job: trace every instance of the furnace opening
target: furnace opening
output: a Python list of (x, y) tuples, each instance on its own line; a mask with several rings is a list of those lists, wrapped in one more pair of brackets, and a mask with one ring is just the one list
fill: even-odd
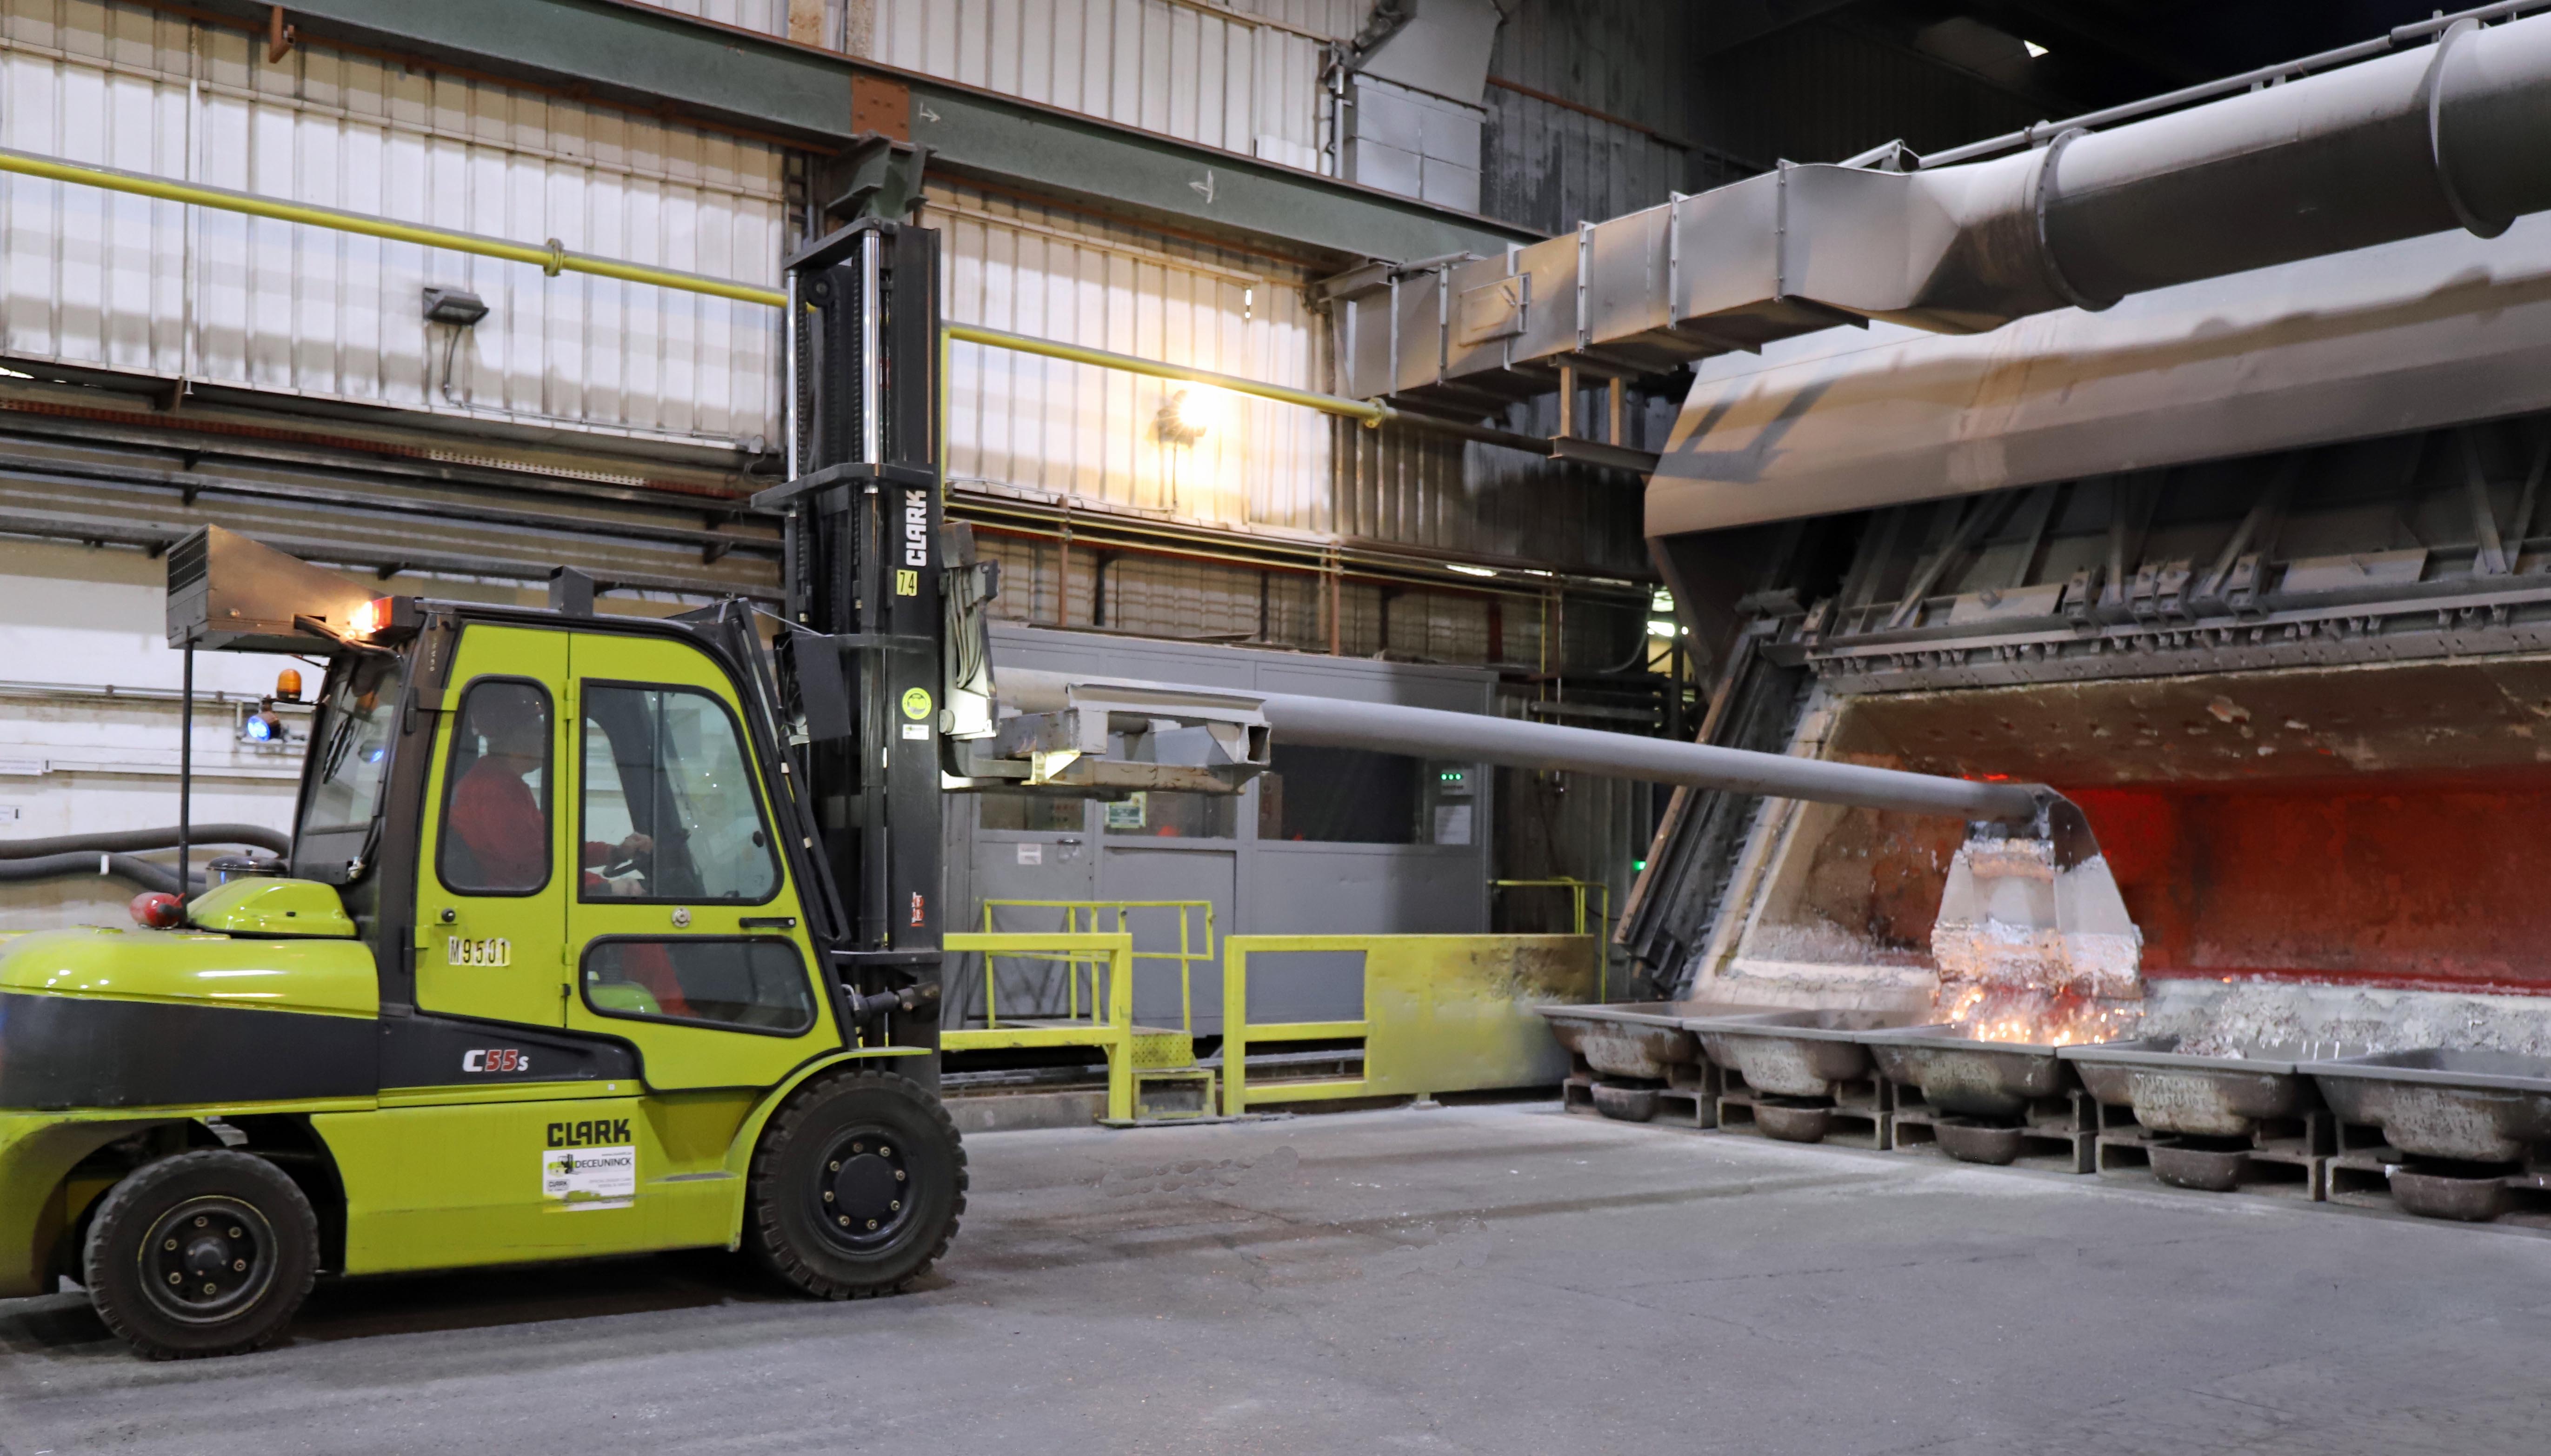
[[(2143, 940), (2146, 979), (2308, 980), (2426, 989), (2551, 991), (2551, 904), (2538, 889), (2551, 863), (2551, 659), (2533, 657), (1862, 696), (1839, 699), (1823, 723), (1825, 756), (1915, 771), (2047, 781), (2073, 797), (2088, 813)], [(1854, 981), (1883, 1000), (1902, 999), (1932, 974), (1928, 943), (1949, 862), (1964, 832), (1956, 822), (1875, 811), (1787, 804), (1746, 888), (1752, 896), (1729, 972), (1806, 982)]]

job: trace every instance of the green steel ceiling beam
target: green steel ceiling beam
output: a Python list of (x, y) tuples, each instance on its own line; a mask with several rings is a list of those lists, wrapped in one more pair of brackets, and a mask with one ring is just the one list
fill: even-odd
[[(930, 147), (937, 167), (1050, 193), (1081, 197), (1163, 224), (1288, 246), (1340, 260), (1372, 256), (1406, 260), (1468, 251), (1489, 256), (1540, 235), (1473, 215), (790, 43), (618, 0), (309, 0), (284, 7), (290, 21), (313, 45), (341, 41), (557, 86), (650, 109), (665, 106), (830, 151), (852, 140), (852, 78), (858, 73), (910, 84), (912, 140)], [(263, 23), (269, 7), (215, 0), (211, 8)]]

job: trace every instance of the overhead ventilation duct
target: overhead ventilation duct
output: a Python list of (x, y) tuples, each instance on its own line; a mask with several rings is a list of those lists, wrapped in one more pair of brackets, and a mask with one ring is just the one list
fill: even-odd
[(2133, 293), (2458, 229), (2489, 238), (2551, 204), (2551, 16), (2485, 27), (2467, 18), (2437, 30), (2435, 43), (2101, 131), (2064, 130), (2010, 156), (1902, 173), (1827, 164), (1794, 165), (1492, 258), (1356, 274), (1337, 311), (1344, 393), (1400, 394), (1467, 411), (1549, 390), (1560, 367), (1638, 374), (1837, 325), (1883, 320), (1942, 333), (1974, 333), (2067, 306), (2100, 310)]

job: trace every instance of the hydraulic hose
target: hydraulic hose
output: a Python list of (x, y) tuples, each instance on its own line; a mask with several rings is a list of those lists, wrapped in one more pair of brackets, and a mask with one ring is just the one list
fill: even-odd
[[(91, 852), (70, 852), (24, 858), (0, 859), (0, 883), (24, 883), (83, 877), (103, 877), (123, 880), (147, 889), (173, 893), (178, 890), (175, 871), (132, 855)], [(189, 892), (206, 887), (203, 875), (193, 875)]]
[[(0, 867), (8, 862), (75, 854), (93, 857), (100, 854), (120, 855), (176, 848), (180, 838), (177, 826), (161, 828), (88, 833), (33, 839), (0, 841)], [(263, 826), (234, 823), (192, 825), (189, 836), (194, 846), (237, 844), (283, 855), (290, 853), (290, 836)], [(6, 876), (15, 880), (30, 877)]]

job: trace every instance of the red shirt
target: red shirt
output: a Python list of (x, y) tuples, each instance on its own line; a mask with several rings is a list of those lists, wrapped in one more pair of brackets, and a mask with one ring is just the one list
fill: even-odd
[[(492, 759), (481, 759), (471, 766), (455, 787), (449, 818), (450, 828), (476, 859), (482, 883), (472, 888), (529, 889), (543, 882), (551, 854), (547, 819), (537, 799), (519, 774), (509, 772)], [(656, 999), (663, 1014), (684, 1018), (693, 1017), (665, 945), (638, 942), (622, 952), (621, 970), (625, 979), (646, 988)], [(599, 842), (582, 846), (582, 858), (588, 865), (605, 863), (613, 847)], [(586, 876), (587, 888), (600, 886), (599, 877)]]
[(470, 852), (479, 867), (480, 884), (470, 887), (528, 890), (545, 881), (551, 854), (547, 817), (523, 778), (493, 759), (482, 758), (472, 765), (455, 787), (448, 822), (452, 830)]

